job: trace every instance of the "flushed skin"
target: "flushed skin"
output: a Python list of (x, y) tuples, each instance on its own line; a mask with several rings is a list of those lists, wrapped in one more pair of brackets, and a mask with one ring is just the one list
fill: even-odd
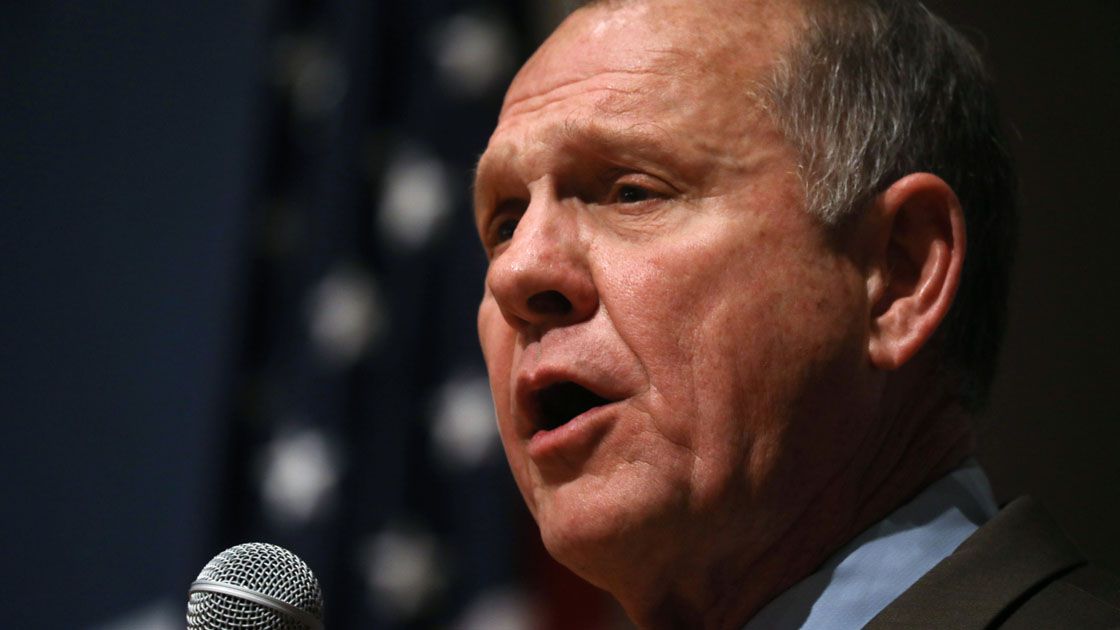
[[(800, 16), (793, 2), (650, 1), (596, 5), (574, 13), (524, 66), (507, 93), (498, 124), (478, 167), (475, 220), (490, 260), (478, 322), (506, 455), (549, 551), (583, 577), (615, 594), (633, 620), (643, 627), (737, 627), (782, 590), (810, 572), (836, 548), (970, 452), (972, 436), (937, 392), (900, 414), (928, 359), (920, 353), (951, 303), (963, 257), (963, 220), (951, 190), (933, 175), (914, 173), (878, 197), (864, 219), (840, 233), (824, 227), (806, 211), (796, 156), (752, 91), (798, 31)], [(543, 387), (572, 381), (610, 401), (557, 428), (543, 431), (534, 397)]]

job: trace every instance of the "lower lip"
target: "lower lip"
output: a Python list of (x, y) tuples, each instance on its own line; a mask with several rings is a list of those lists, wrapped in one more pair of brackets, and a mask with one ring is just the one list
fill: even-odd
[(609, 403), (588, 410), (560, 426), (550, 430), (539, 430), (530, 439), (527, 446), (527, 454), (533, 460), (539, 462), (562, 458), (565, 463), (570, 464), (580, 460), (580, 454), (589, 455), (610, 427), (610, 420), (616, 409), (616, 403)]

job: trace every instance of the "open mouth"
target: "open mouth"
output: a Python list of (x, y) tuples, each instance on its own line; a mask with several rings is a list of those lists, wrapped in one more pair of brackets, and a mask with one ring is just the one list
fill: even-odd
[(538, 421), (539, 428), (543, 430), (551, 430), (559, 427), (583, 413), (593, 408), (608, 404), (612, 402), (571, 381), (565, 381), (548, 386), (537, 393), (537, 404), (539, 412)]

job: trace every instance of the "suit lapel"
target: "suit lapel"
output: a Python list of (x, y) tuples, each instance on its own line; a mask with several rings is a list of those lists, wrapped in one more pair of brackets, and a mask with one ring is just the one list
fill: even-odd
[(1079, 553), (1054, 522), (1032, 499), (1025, 497), (1013, 501), (989, 522), (966, 540), (954, 553), (937, 565), (871, 621), (865, 628), (876, 630), (892, 628), (987, 628), (997, 624), (1020, 603), (1020, 598), (1084, 562)]

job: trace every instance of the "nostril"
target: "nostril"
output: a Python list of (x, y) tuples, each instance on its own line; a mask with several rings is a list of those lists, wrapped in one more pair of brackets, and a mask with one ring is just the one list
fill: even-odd
[(527, 301), (527, 306), (532, 312), (537, 314), (558, 315), (565, 315), (572, 311), (572, 304), (564, 295), (557, 291), (551, 290), (538, 293), (531, 296)]

